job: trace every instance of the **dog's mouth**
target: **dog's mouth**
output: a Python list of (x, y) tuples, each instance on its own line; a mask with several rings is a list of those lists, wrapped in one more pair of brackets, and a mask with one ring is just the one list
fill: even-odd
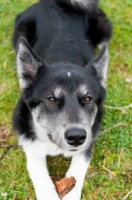
[(78, 151), (78, 149), (70, 149), (69, 151), (76, 152), (74, 151)]

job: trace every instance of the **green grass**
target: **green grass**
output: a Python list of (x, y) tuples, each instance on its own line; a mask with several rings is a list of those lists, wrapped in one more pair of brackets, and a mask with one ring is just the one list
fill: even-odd
[[(3, 158), (0, 162), (0, 200), (28, 200), (35, 199), (34, 191), (30, 179), (26, 170), (26, 164), (25, 157), (20, 148), (16, 146), (5, 152), (6, 148), (1, 148), (3, 146), (17, 143), (11, 128), (11, 118), (14, 107), (20, 95), (15, 65), (15, 56), (12, 48), (11, 41), (15, 16), (35, 1), (27, 0), (11, 0), (13, 1), (5, 0), (4, 2), (0, 1), (0, 134), (3, 132), (6, 136), (3, 142), (0, 140), (0, 156), (4, 154)], [(101, 134), (95, 145), (93, 152), (93, 156), (90, 168), (87, 173), (81, 200), (121, 200), (128, 192), (132, 190), (132, 108), (118, 110), (110, 108), (105, 108), (105, 114), (103, 120), (102, 130), (107, 130)], [(105, 105), (115, 107), (122, 107), (132, 103), (132, 0), (117, 0), (109, 1), (101, 0), (100, 7), (107, 13), (113, 24), (113, 37), (109, 45), (110, 59), (107, 87), (107, 97)], [(58, 158), (48, 158), (49, 168), (52, 179), (57, 179), (63, 176), (67, 169), (70, 161), (59, 156)], [(2, 197), (2, 193), (7, 192), (7, 197)], [(127, 199), (132, 200), (132, 194), (130, 194)]]

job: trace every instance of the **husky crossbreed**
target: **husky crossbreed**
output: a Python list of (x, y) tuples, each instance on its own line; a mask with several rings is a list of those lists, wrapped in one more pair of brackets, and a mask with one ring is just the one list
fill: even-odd
[[(66, 200), (81, 200), (81, 192), (88, 167), (90, 163), (93, 145), (100, 131), (102, 115), (102, 109), (106, 91), (105, 84), (107, 76), (108, 54), (107, 45), (112, 33), (112, 27), (111, 23), (107, 18), (103, 11), (99, 9), (97, 0), (41, 0), (18, 15), (15, 21), (15, 28), (13, 36), (13, 45), (16, 51), (16, 55), (17, 69), (21, 91), (21, 96), (14, 112), (13, 120), (14, 128), (17, 134), (19, 142), (25, 153), (27, 161), (27, 168), (35, 190), (37, 200), (59, 200), (55, 187), (49, 175), (46, 162), (46, 155), (54, 156), (62, 154), (65, 157), (72, 157), (70, 166), (65, 176), (69, 177), (73, 176), (76, 180), (76, 187), (61, 199)], [(95, 48), (100, 45), (100, 53), (94, 58), (95, 52)]]

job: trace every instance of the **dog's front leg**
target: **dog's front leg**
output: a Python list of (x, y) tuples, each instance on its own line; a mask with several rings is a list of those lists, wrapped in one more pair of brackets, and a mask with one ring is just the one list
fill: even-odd
[(70, 167), (66, 174), (66, 177), (70, 177), (73, 176), (76, 180), (76, 184), (74, 188), (73, 187), (72, 191), (67, 194), (63, 199), (64, 200), (80, 200), (81, 196), (81, 193), (85, 177), (88, 167), (90, 163), (90, 158), (87, 158), (85, 154), (80, 154), (73, 156)]
[(36, 194), (37, 200), (60, 200), (57, 193), (56, 192), (55, 187), (51, 179), (50, 178), (49, 174), (47, 169), (46, 158), (38, 157), (36, 155), (26, 154), (27, 158), (27, 167), (29, 174), (34, 186)]

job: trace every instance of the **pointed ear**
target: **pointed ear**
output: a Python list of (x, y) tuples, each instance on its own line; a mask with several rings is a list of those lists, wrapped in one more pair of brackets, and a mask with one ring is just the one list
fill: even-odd
[(99, 77), (100, 82), (103, 87), (106, 87), (105, 83), (106, 83), (107, 76), (108, 60), (108, 48), (106, 44), (104, 44), (98, 56), (93, 60), (92, 65), (96, 71), (97, 73), (98, 79)]
[(29, 86), (29, 85), (33, 84), (36, 79), (37, 72), (40, 67), (42, 64), (37, 56), (35, 55), (30, 46), (25, 38), (21, 37), (18, 43), (16, 59), (17, 65), (17, 69), (19, 80), (21, 90), (23, 90)]

